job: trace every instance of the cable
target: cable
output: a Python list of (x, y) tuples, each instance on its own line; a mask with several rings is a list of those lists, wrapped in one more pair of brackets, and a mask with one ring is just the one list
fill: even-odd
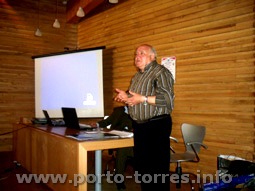
[(16, 161), (13, 161), (14, 165), (14, 167), (11, 167), (6, 169), (2, 172), (0, 174), (0, 181), (4, 180), (10, 177), (12, 172), (16, 170), (17, 168), (21, 166), (21, 164)]
[[(20, 128), (9, 132), (1, 133), (0, 136), (7, 135), (7, 134), (10, 134), (18, 131), (22, 129), (23, 129), (28, 127), (34, 127), (31, 125), (30, 124), (22, 124), (22, 125), (24, 125), (23, 127)], [(21, 123), (20, 123), (21, 124)]]

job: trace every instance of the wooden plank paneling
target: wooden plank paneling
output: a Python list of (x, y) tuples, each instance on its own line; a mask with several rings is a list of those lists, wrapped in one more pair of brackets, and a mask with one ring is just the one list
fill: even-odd
[(12, 150), (12, 134), (2, 135), (1, 134), (12, 131), (12, 124), (18, 122), (21, 116), (30, 119), (35, 116), (34, 111), (34, 64), (31, 56), (37, 55), (64, 51), (64, 47), (68, 47), (75, 50), (77, 41), (77, 25), (65, 24), (66, 10), (65, 6), (59, 0), (58, 16), (61, 26), (60, 30), (53, 28), (52, 25), (56, 15), (56, 1), (46, 0), (40, 0), (40, 9), (39, 14), (40, 22), (40, 26), (43, 36), (41, 37), (35, 37), (34, 33), (38, 23), (38, 1), (28, 0), (23, 0), (19, 1), (1, 1), (0, 4), (0, 124), (0, 151), (8, 151)]
[[(112, 101), (114, 88), (127, 89), (131, 78), (135, 72), (133, 62), (134, 48), (140, 44), (145, 43), (153, 44), (158, 53), (158, 62), (163, 56), (177, 56), (177, 65), (175, 89), (175, 107), (173, 113), (173, 128), (172, 135), (181, 140), (180, 125), (184, 122), (205, 125), (207, 129), (205, 143), (209, 145), (209, 150), (201, 150), (201, 161), (198, 165), (190, 164), (184, 164), (186, 170), (196, 171), (198, 168), (205, 173), (216, 173), (216, 159), (218, 154), (234, 154), (254, 160), (254, 115), (255, 101), (254, 97), (255, 87), (254, 79), (255, 73), (254, 60), (254, 1), (250, 0), (243, 1), (229, 0), (205, 0), (191, 1), (179, 0), (173, 1), (165, 0), (157, 1), (147, 0), (143, 1), (129, 0), (110, 10), (87, 19), (78, 25), (78, 43), (81, 48), (104, 45), (109, 51), (104, 58), (104, 68), (111, 68), (111, 75), (105, 74), (105, 80), (112, 83), (104, 83), (107, 103), (106, 113), (110, 113), (113, 107), (118, 104)], [(178, 151), (183, 151), (182, 141), (176, 147)]]
[[(198, 168), (203, 173), (215, 173), (216, 167), (216, 157), (220, 154), (233, 154), (250, 159), (254, 159), (254, 129), (255, 103), (254, 94), (255, 90), (254, 43), (254, 0), (243, 1), (229, 0), (201, 0), (193, 1), (177, 0), (173, 1), (165, 0), (158, 1), (150, 0), (129, 0), (85, 20), (78, 25), (65, 24), (65, 7), (59, 2), (59, 18), (61, 25), (60, 29), (51, 28), (55, 17), (55, 2), (48, 0), (40, 0), (40, 28), (44, 36), (39, 38), (34, 36), (34, 31), (37, 26), (37, 11), (38, 5), (37, 1), (28, 0), (3, 2), (0, 3), (0, 102), (0, 133), (12, 130), (12, 125), (22, 117), (32, 118), (34, 114), (34, 68), (31, 56), (36, 55), (63, 51), (66, 46), (72, 50), (78, 48), (87, 48), (101, 46), (106, 46), (104, 53), (104, 77), (105, 111), (106, 115), (111, 113), (113, 107), (119, 105), (111, 100), (114, 96), (114, 88), (127, 89), (131, 78), (136, 70), (133, 63), (134, 55), (134, 50), (139, 44), (146, 43), (152, 44), (158, 52), (158, 61), (165, 56), (177, 56), (177, 61), (175, 91), (175, 107), (172, 114), (173, 120), (172, 136), (176, 136), (181, 142), (174, 146), (178, 152), (184, 150), (179, 126), (184, 122), (203, 125), (207, 127), (205, 142), (210, 148), (201, 152), (201, 162), (197, 164), (183, 164), (184, 170), (197, 172)], [(0, 136), (0, 150), (12, 150), (11, 135)]]

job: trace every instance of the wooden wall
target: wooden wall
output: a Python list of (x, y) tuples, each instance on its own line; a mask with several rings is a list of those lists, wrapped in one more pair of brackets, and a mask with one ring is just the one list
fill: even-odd
[[(209, 146), (208, 150), (201, 150), (201, 162), (197, 164), (183, 164), (184, 169), (195, 172), (198, 168), (203, 173), (209, 173), (214, 174), (216, 170), (216, 159), (219, 154), (231, 154), (250, 159), (254, 159), (254, 89), (255, 70), (254, 63), (254, 0), (241, 1), (233, 0), (198, 0), (194, 1), (178, 0), (173, 1), (167, 0), (156, 1), (152, 0), (129, 0), (113, 8), (81, 22), (78, 27), (78, 47), (85, 48), (106, 45), (104, 56), (104, 80), (106, 113), (110, 113), (113, 106), (118, 105), (112, 101), (115, 88), (127, 89), (131, 78), (135, 72), (133, 64), (134, 48), (143, 43), (152, 44), (158, 52), (158, 61), (165, 56), (177, 56), (177, 65), (175, 89), (175, 107), (172, 114), (173, 120), (173, 128), (172, 135), (179, 139), (180, 143), (174, 146), (177, 151), (183, 151), (182, 141), (180, 130), (180, 125), (185, 122), (193, 124), (205, 125), (207, 129), (205, 143)], [(170, 166), (174, 170), (174, 165)]]
[[(158, 50), (158, 61), (165, 56), (177, 56), (177, 67), (175, 89), (175, 107), (172, 114), (173, 120), (173, 128), (172, 135), (181, 140), (180, 125), (184, 122), (204, 125), (208, 128), (205, 140), (210, 149), (201, 151), (201, 162), (197, 164), (183, 164), (184, 170), (195, 171), (199, 169), (204, 173), (215, 173), (216, 167), (216, 157), (220, 154), (232, 154), (254, 160), (254, 93), (255, 87), (254, 81), (255, 75), (254, 60), (254, 0), (241, 1), (233, 0), (198, 0), (194, 1), (178, 0), (142, 0), (128, 0), (112, 8), (83, 21), (78, 26), (78, 32), (75, 24), (65, 24), (65, 7), (59, 3), (59, 19), (61, 23), (61, 29), (52, 29), (52, 24), (55, 18), (55, 2), (51, 0), (40, 0), (40, 27), (43, 37), (35, 37), (34, 34), (38, 21), (37, 1), (31, 0), (24, 0), (20, 1), (0, 1), (0, 125), (0, 134), (7, 132), (12, 130), (12, 123), (18, 121), (20, 117), (32, 118), (34, 114), (34, 70), (32, 56), (36, 55), (63, 51), (65, 46), (71, 49), (106, 46), (104, 53), (104, 85), (106, 114), (110, 113), (117, 104), (112, 101), (114, 94), (114, 88), (127, 89), (131, 78), (136, 71), (133, 65), (134, 50), (139, 44), (146, 43), (152, 44)], [(11, 134), (0, 136), (0, 151), (12, 150)], [(182, 142), (174, 146), (178, 152), (183, 150)]]
[[(40, 4), (38, 5), (38, 1), (32, 0), (25, 0), (13, 1), (0, 1), (0, 134), (12, 131), (12, 124), (19, 121), (20, 117), (24, 117), (31, 119), (34, 115), (34, 63), (31, 56), (64, 51), (64, 47), (68, 47), (71, 49), (75, 49), (77, 45), (77, 25), (65, 24), (66, 15), (65, 11), (65, 7), (59, 0), (58, 13), (58, 18), (61, 25), (60, 29), (53, 28), (52, 25), (56, 15), (56, 1), (50, 0), (40, 0)], [(8, 151), (12, 150), (12, 134), (6, 134), (4, 135), (0, 135), (0, 151)], [(38, 14), (39, 18), (40, 29), (42, 33), (42, 37), (35, 37), (34, 32), (38, 25)], [(39, 6), (39, 15), (38, 12), (38, 8)]]

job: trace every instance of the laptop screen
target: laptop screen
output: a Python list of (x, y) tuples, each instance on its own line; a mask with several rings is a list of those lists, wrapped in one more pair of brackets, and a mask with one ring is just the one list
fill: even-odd
[(52, 125), (52, 122), (50, 117), (49, 116), (48, 112), (45, 110), (43, 110), (44, 115), (47, 121), (47, 122), (48, 125)]
[(63, 118), (65, 123), (66, 127), (77, 129), (80, 129), (79, 122), (77, 115), (76, 110), (75, 108), (70, 108), (62, 107)]

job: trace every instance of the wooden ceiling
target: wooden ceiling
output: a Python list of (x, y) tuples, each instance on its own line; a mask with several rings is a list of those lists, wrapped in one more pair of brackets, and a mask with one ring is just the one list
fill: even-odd
[[(109, 0), (68, 0), (67, 3), (67, 22), (70, 23), (79, 23), (80, 21), (99, 13), (106, 10), (118, 5), (119, 4), (127, 0), (119, 0), (119, 3), (115, 4), (109, 3)], [(85, 17), (83, 17), (81, 18), (76, 16), (76, 13), (79, 7), (82, 7), (85, 13)]]

